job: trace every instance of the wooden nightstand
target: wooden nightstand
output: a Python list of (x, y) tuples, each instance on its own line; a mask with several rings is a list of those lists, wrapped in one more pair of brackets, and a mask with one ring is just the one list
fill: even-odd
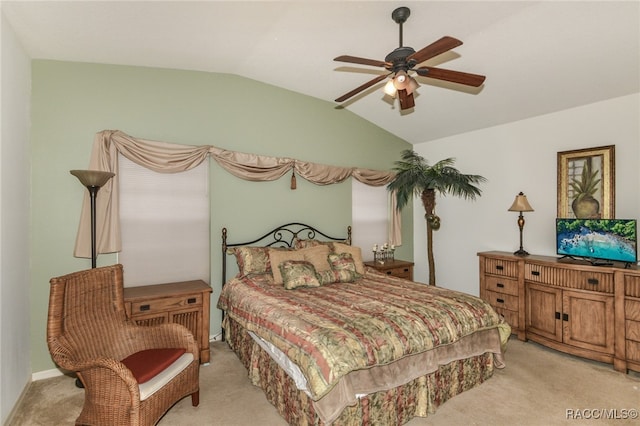
[(211, 287), (202, 280), (191, 281), (124, 288), (125, 307), (127, 316), (138, 324), (148, 326), (166, 323), (179, 323), (191, 331), (200, 348), (200, 364), (208, 363), (210, 359), (209, 341), (210, 313), (210, 295), (212, 291)]
[(374, 261), (364, 262), (365, 265), (373, 268), (385, 274), (400, 278), (404, 278), (409, 280), (413, 280), (413, 267), (415, 263), (401, 260), (391, 260), (383, 263), (375, 262)]

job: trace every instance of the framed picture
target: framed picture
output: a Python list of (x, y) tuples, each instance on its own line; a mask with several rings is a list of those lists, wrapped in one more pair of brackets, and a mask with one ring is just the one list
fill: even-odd
[(569, 151), (557, 152), (557, 218), (574, 218), (585, 219), (594, 218), (611, 219), (615, 217), (615, 145), (606, 146)]

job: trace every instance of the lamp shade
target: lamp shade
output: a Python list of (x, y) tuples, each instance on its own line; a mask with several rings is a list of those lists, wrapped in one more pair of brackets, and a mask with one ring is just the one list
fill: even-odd
[(529, 203), (526, 196), (521, 191), (515, 198), (514, 202), (508, 210), (508, 211), (519, 212), (530, 212), (534, 211), (534, 210)]
[(102, 187), (110, 179), (116, 174), (110, 172), (94, 170), (71, 170), (70, 173), (78, 178), (83, 185), (87, 187)]

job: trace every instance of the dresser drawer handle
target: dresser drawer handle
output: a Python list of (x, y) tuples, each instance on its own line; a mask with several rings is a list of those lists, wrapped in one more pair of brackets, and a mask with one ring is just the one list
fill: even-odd
[(148, 304), (144, 305), (141, 305), (139, 309), (141, 310), (139, 311), (146, 311), (150, 310), (150, 305)]
[(504, 288), (504, 284), (502, 283), (498, 283), (495, 285), (499, 288)]
[(497, 303), (504, 303), (504, 299), (498, 298), (496, 299)]
[(535, 276), (539, 276), (540, 274), (540, 272), (538, 271), (531, 271), (531, 275)]
[(195, 298), (189, 298), (187, 301), (188, 304), (191, 304), (196, 303), (197, 299)]
[(392, 271), (386, 271), (387, 276), (388, 275), (391, 275), (392, 273)]
[(599, 280), (596, 278), (588, 278), (587, 281), (587, 283), (593, 285), (597, 285), (599, 284)]
[(409, 270), (410, 269), (406, 268), (405, 267), (404, 272), (409, 272)]
[(501, 271), (505, 268), (504, 267), (503, 265), (496, 265), (496, 269)]

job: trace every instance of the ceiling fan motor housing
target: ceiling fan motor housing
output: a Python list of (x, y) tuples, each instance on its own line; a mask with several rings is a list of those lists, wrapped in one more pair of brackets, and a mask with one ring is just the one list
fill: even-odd
[(391, 66), (386, 67), (389, 71), (396, 72), (400, 70), (408, 71), (409, 69), (413, 68), (416, 64), (415, 60), (411, 60), (407, 61), (407, 58), (411, 55), (415, 53), (414, 49), (410, 47), (399, 47), (395, 49), (385, 57), (385, 62), (390, 63)]

